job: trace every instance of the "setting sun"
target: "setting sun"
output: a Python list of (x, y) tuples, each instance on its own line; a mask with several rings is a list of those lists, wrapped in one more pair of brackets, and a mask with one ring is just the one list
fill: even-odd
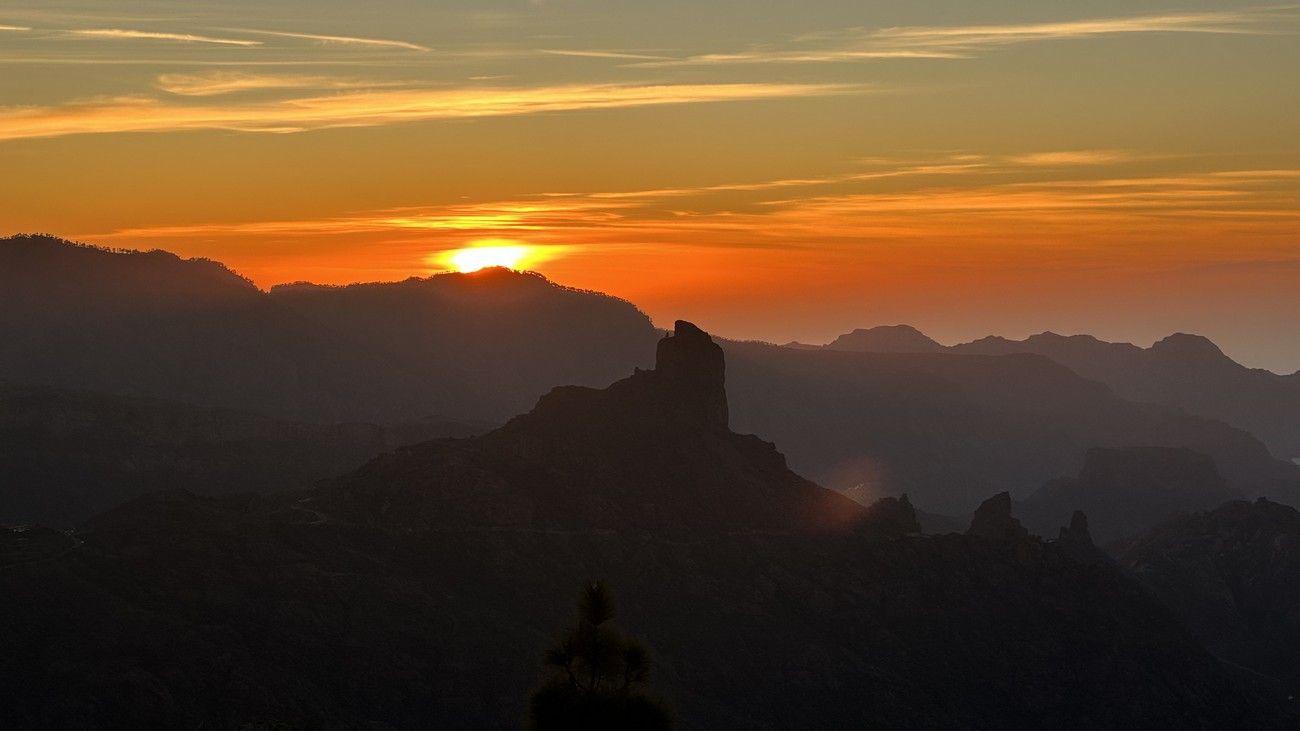
[(497, 243), (490, 243), (452, 251), (445, 254), (444, 261), (457, 272), (468, 273), (491, 267), (519, 268), (524, 260), (528, 257), (531, 247), (513, 242), (507, 244)]

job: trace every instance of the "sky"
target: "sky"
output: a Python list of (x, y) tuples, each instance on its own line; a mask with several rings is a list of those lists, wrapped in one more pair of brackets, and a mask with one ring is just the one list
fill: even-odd
[(1148, 344), (1174, 331), (1204, 333), (1240, 362), (1290, 374), (1300, 364), (1300, 4), (1088, 0), (764, 0), (425, 0), (213, 2), (6, 0), (0, 1), (0, 233), (45, 232), (107, 246), (170, 251), (220, 260), (262, 286), (305, 280), (327, 283), (396, 280), (445, 270), (464, 247), (505, 246), (527, 252), (518, 263), (561, 283), (624, 296), (664, 326), (681, 317), (727, 337), (822, 343), (852, 328), (908, 322), (943, 342), (1047, 331)]

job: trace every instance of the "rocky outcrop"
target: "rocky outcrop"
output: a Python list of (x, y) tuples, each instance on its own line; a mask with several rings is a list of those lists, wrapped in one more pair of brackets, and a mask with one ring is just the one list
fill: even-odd
[(975, 512), (966, 535), (1002, 542), (1015, 542), (1028, 537), (1028, 533), (1018, 520), (1013, 517), (1011, 511), (1012, 504), (1010, 494), (1006, 492), (1002, 492), (984, 501)]
[(890, 497), (882, 498), (868, 507), (859, 525), (860, 530), (870, 536), (883, 539), (892, 539), (921, 534), (922, 530), (917, 514), (908, 497), (904, 495), (897, 498)]
[(1136, 542), (1121, 555), (1119, 561), (1171, 608), (1215, 654), (1236, 664), (1283, 681), (1292, 696), (1300, 689), (1300, 584), (1300, 512), (1291, 507), (1262, 499), (1253, 502), (1231, 501), (1211, 511), (1184, 516), (1160, 526)]
[(1072, 516), (1069, 526), (1063, 526), (1060, 531), (1058, 540), (1063, 543), (1069, 543), (1086, 546), (1094, 546), (1089, 528), (1087, 516), (1084, 512), (1076, 510)]
[(657, 346), (654, 377), (671, 407), (684, 414), (698, 417), (702, 423), (726, 429), (730, 420), (725, 387), (725, 362), (722, 349), (703, 331), (690, 322), (678, 320), (671, 335), (662, 339)]
[(848, 525), (862, 516), (861, 505), (795, 475), (772, 443), (729, 431), (723, 353), (707, 334), (688, 322), (678, 322), (675, 331), (658, 343), (656, 368), (638, 371), (605, 389), (562, 386), (543, 397), (534, 409), (481, 438), (429, 443), (387, 455), (324, 490), (316, 508), (337, 514), (341, 520), (411, 526), (527, 526), (570, 529), (705, 530), (818, 530)]

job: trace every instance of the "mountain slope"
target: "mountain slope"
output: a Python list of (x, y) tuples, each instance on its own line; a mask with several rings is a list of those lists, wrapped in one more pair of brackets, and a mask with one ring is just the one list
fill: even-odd
[(1023, 354), (1003, 356), (897, 353), (865, 353), (794, 349), (755, 343), (726, 343), (733, 424), (779, 444), (795, 469), (828, 487), (876, 496), (907, 493), (924, 509), (955, 515), (970, 513), (985, 495), (1005, 490), (1022, 499), (1051, 479), (1079, 472), (1088, 449), (1099, 447), (1159, 446), (1191, 449), (1211, 456), (1231, 488), (1247, 495), (1293, 496), (1300, 481), (1300, 468), (1274, 459), (1265, 447), (1245, 432), (1167, 407), (1132, 402), (1042, 356)]
[(1088, 451), (1084, 465), (1078, 476), (1052, 480), (1029, 496), (1019, 508), (1030, 527), (1041, 535), (1050, 535), (1076, 511), (1084, 511), (1091, 520), (1091, 532), (1103, 543), (1139, 536), (1177, 514), (1213, 508), (1237, 497), (1227, 486), (1210, 457), (1190, 450), (1173, 448), (1132, 447), (1121, 449), (1093, 449)]
[(994, 354), (1029, 352), (1044, 355), (1073, 369), (1082, 376), (1108, 383), (1119, 395), (1136, 400), (1178, 406), (1191, 412), (1224, 421), (1257, 435), (1277, 457), (1289, 459), (1300, 455), (1300, 375), (1283, 376), (1259, 369), (1249, 369), (1229, 359), (1214, 343), (1198, 335), (1174, 334), (1144, 349), (1125, 343), (1109, 343), (1086, 336), (1067, 337), (1045, 332), (1022, 341), (988, 338), (952, 348), (956, 352)]
[(1109, 343), (1087, 335), (1062, 336), (1048, 331), (1019, 341), (993, 336), (953, 346), (942, 346), (915, 329), (904, 325), (852, 331), (821, 348), (862, 352), (940, 352), (981, 355), (1038, 354), (1069, 367), (1083, 377), (1105, 383), (1124, 398), (1179, 407), (1197, 415), (1220, 420), (1250, 432), (1263, 441), (1277, 457), (1287, 459), (1300, 457), (1300, 374), (1285, 375), (1245, 367), (1230, 359), (1212, 342), (1201, 336), (1176, 333), (1144, 349), (1128, 343)]
[(1105, 561), (1075, 558), (1088, 544), (1077, 520), (1060, 546), (1027, 536), (1011, 516), (1009, 495), (987, 501), (968, 534), (921, 537), (909, 500), (889, 500), (865, 510), (790, 473), (770, 444), (729, 432), (722, 355), (705, 334), (683, 322), (659, 347), (657, 366), (600, 391), (563, 387), (496, 433), (402, 449), (311, 496), (209, 498), (176, 491), (149, 495), (90, 520), (74, 535), (0, 535), (0, 685), (11, 727), (165, 727), (516, 728), (545, 651), (569, 619), (571, 593), (591, 577), (604, 577), (620, 599), (619, 621), (651, 646), (658, 684), (687, 728), (821, 729), (1116, 728), (1277, 728), (1295, 720), (1271, 689), (1252, 690), (1206, 653), (1149, 594)]
[(845, 525), (861, 515), (862, 509), (851, 500), (808, 482), (791, 472), (773, 444), (729, 431), (723, 350), (693, 324), (678, 321), (674, 334), (659, 341), (655, 370), (639, 371), (603, 390), (561, 386), (542, 398), (534, 409), (481, 438), (416, 445), (375, 461), (328, 489), (312, 506), (332, 516), (340, 512), (355, 521), (425, 527), (454, 527), (500, 525), (548, 528), (725, 529), (823, 529)]
[(555, 286), (538, 275), (488, 270), (469, 275), (447, 274), (395, 283), (328, 287), (292, 285), (264, 293), (214, 262), (180, 259), (164, 252), (121, 252), (76, 245), (48, 237), (0, 238), (0, 379), (257, 411), (290, 420), (394, 422), (440, 415), (466, 420), (500, 422), (526, 408), (557, 382), (603, 386), (635, 366), (649, 362), (657, 334), (646, 316), (619, 299)]
[(208, 409), (152, 399), (133, 398), (43, 387), (0, 383), (0, 523), (41, 523), (66, 529), (110, 507), (148, 492), (183, 488), (205, 494), (259, 493), (306, 489), (318, 480), (334, 476), (398, 446), (439, 437), (464, 436), (483, 430), (481, 426), (431, 420), (387, 427), (364, 424), (311, 425), (277, 420), (251, 413), (225, 409)]
[(1217, 656), (1281, 680), (1292, 696), (1300, 689), (1300, 564), (1300, 511), (1261, 499), (1253, 503), (1239, 501), (1227, 503), (1216, 509), (1171, 520), (1132, 544), (1119, 559), (1188, 625)]

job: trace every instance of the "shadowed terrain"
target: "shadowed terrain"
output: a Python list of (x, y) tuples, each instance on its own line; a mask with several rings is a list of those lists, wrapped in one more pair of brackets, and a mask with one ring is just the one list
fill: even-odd
[[(540, 658), (566, 620), (572, 589), (597, 575), (615, 587), (627, 611), (619, 616), (649, 646), (662, 692), (685, 727), (954, 729), (1015, 727), (1270, 728), (1290, 721), (1274, 687), (1253, 685), (1209, 656), (1146, 592), (1107, 563), (1080, 559), (1078, 548), (1030, 537), (1011, 516), (1009, 495), (985, 502), (967, 534), (920, 537), (910, 501), (887, 501), (867, 510), (795, 476), (772, 446), (729, 431), (721, 355), (705, 333), (682, 322), (661, 344), (657, 366), (600, 391), (558, 388), (530, 413), (485, 436), (405, 448), (303, 498), (205, 498), (178, 491), (144, 497), (86, 522), (70, 547), (56, 538), (0, 558), (0, 620), (11, 630), (0, 639), (0, 685), (13, 690), (7, 711), (15, 726), (192, 726), (276, 723), (334, 727), (517, 727)], [(557, 485), (570, 485), (579, 500), (565, 500)], [(693, 530), (670, 530), (680, 519)]]

